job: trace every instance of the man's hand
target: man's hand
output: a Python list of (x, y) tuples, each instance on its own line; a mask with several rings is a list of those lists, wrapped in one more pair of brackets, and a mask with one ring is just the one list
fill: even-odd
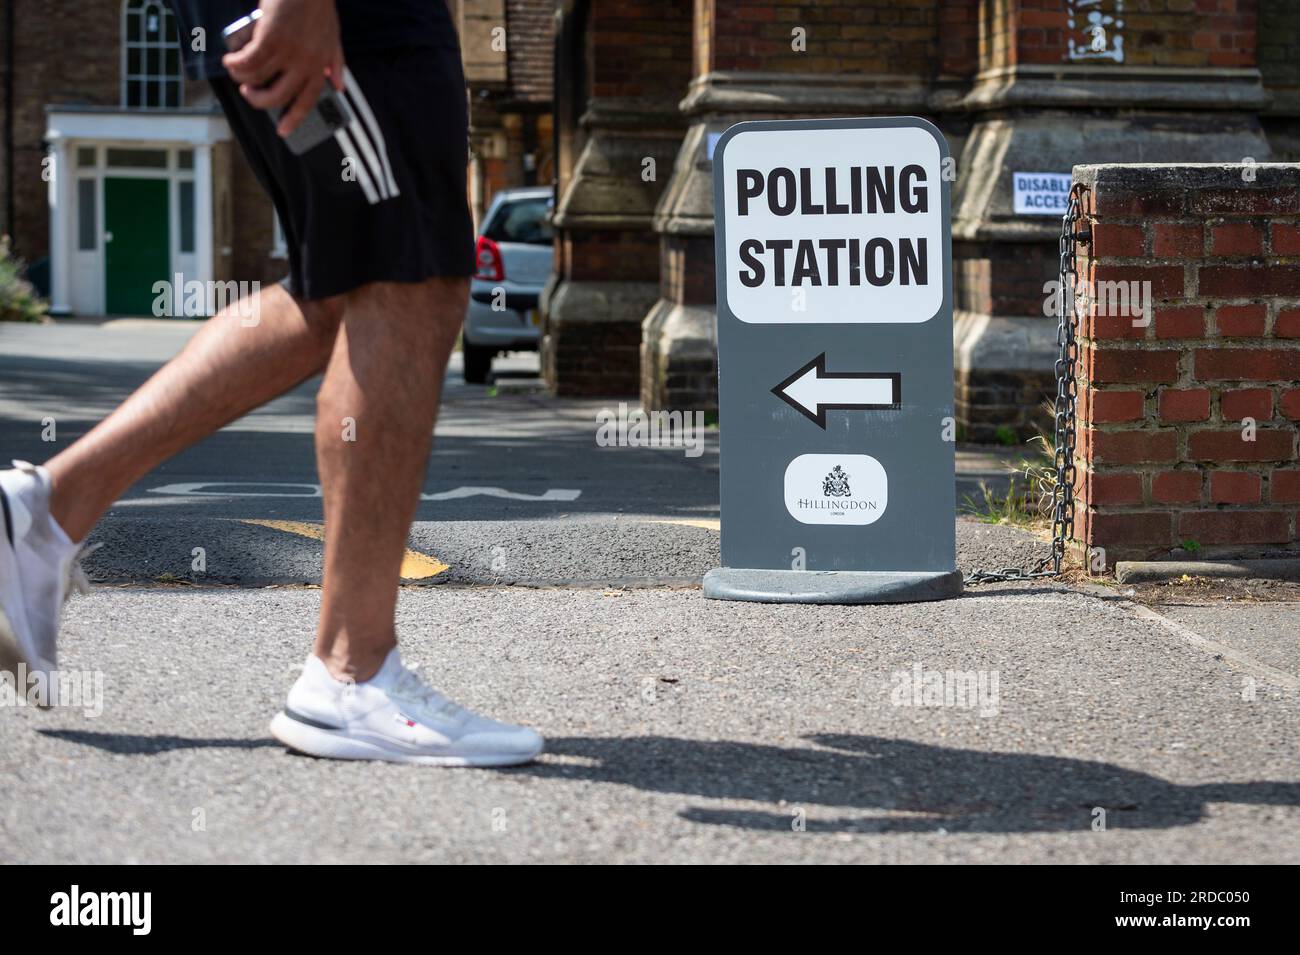
[(261, 0), (262, 15), (255, 28), (252, 41), (239, 51), (225, 55), (221, 61), (247, 101), (257, 109), (285, 108), (276, 130), (281, 137), (291, 134), (315, 105), (327, 78), (338, 91), (344, 86), (344, 61), (334, 0)]

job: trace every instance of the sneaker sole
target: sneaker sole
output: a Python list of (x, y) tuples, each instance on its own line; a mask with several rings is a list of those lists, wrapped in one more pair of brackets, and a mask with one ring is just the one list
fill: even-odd
[(447, 767), (496, 767), (518, 765), (532, 761), (542, 752), (542, 747), (531, 753), (506, 753), (463, 755), (438, 755), (407, 753), (389, 750), (375, 744), (347, 736), (340, 732), (311, 726), (280, 712), (271, 720), (270, 731), (273, 736), (291, 750), (322, 758), (353, 760), (370, 760)]

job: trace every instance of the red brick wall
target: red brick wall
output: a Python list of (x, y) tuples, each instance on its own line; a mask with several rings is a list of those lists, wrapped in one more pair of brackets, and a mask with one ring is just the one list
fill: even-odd
[(591, 95), (595, 97), (662, 97), (664, 89), (670, 85), (683, 92), (691, 74), (690, 43), (691, 24), (689, 0), (621, 0), (617, 3), (592, 3), (588, 30)]
[[(1080, 275), (1093, 281), (1093, 303), (1080, 320), (1077, 538), (1087, 547), (1105, 547), (1107, 560), (1145, 557), (1192, 540), (1207, 553), (1243, 553), (1299, 544), (1300, 464), (1296, 456), (1300, 414), (1300, 165), (1226, 166), (1076, 166), (1076, 179), (1090, 186), (1085, 205), (1092, 231), (1091, 247), (1080, 245)], [(1149, 318), (1121, 313), (1097, 301), (1109, 281), (1149, 281), (1154, 304)]]
[[(75, 103), (110, 107), (120, 103), (120, 3), (115, 0), (15, 0), (14, 16), (18, 29), (14, 37), (14, 190), (15, 222), (0, 224), (0, 229), (12, 232), (16, 250), (30, 262), (48, 254), (48, 212), (47, 185), (41, 178), (42, 144), (46, 121), (44, 106), (49, 103)], [(4, 215), (7, 197), (0, 197), (0, 215)], [(0, 190), (6, 179), (0, 171)]]
[(701, 243), (693, 237), (665, 236), (661, 245), (660, 278), (661, 296), (667, 300), (690, 305), (715, 303), (716, 295), (714, 248), (712, 243)]
[(1021, 64), (1058, 64), (1067, 60), (1071, 36), (1077, 44), (1088, 41), (1083, 18), (1094, 9), (1123, 22), (1123, 26), (1114, 32), (1123, 37), (1124, 66), (1254, 67), (1258, 22), (1258, 0), (1129, 0), (1118, 14), (1114, 0), (1102, 0), (1099, 8), (1076, 4), (1075, 29), (1069, 27), (1070, 5), (1067, 0), (980, 0), (980, 54), (986, 66), (1000, 67)]
[[(767, 72), (847, 74), (930, 74), (936, 61), (938, 8), (937, 0), (856, 0), (852, 2), (814, 3), (803, 0), (696, 0), (697, 73), (719, 70), (759, 70)], [(805, 30), (806, 52), (792, 49), (793, 32), (797, 27)]]
[(937, 18), (939, 64), (939, 74), (966, 77), (973, 75), (978, 68), (979, 46), (980, 0), (939, 0)]

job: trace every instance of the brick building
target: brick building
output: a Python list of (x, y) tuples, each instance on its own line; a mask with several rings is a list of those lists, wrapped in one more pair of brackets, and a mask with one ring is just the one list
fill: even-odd
[(0, 43), (5, 59), (4, 141), (0, 150), (0, 209), (17, 253), (34, 265), (35, 278), (47, 285), (53, 312), (150, 313), (153, 281), (181, 274), (187, 279), (268, 278), (273, 274), (273, 222), (269, 204), (249, 205), (248, 172), (237, 165), (229, 133), (203, 85), (183, 80), (175, 21), (158, 0), (6, 1), (4, 21), (15, 24)]
[[(160, 0), (0, 0), (0, 232), (11, 235), (16, 253), (31, 263), (32, 277), (47, 291), (54, 314), (149, 314), (155, 280), (275, 282), (287, 272), (284, 247), (272, 207), (257, 184), (205, 84), (183, 79), (174, 17)], [(550, 180), (551, 0), (450, 0), (463, 43), (471, 111), (471, 202), (480, 213), (496, 188)]]
[(549, 184), (554, 177), (551, 101), (552, 97), (554, 0), (448, 0), (459, 29), (471, 114), (469, 190), (476, 223), (495, 192), (505, 188)]
[[(978, 440), (1032, 432), (1031, 417), (1049, 384), (1056, 340), (1043, 286), (1055, 276), (1059, 211), (1016, 194), (1017, 173), (1060, 182), (1076, 164), (1103, 162), (1256, 162), (1300, 159), (1300, 6), (1290, 0), (449, 0), (460, 29), (471, 105), (470, 200), (477, 214), (499, 187), (555, 182), (555, 268), (544, 299), (543, 370), (554, 392), (569, 394), (636, 394), (654, 408), (715, 408), (714, 287), (710, 148), (720, 132), (738, 120), (800, 116), (915, 114), (941, 127), (957, 160), (953, 190), (956, 398), (963, 435)], [(129, 36), (133, 19), (165, 16), (157, 0), (0, 0), (20, 26), (0, 46), (13, 87), (0, 163), (0, 221), (30, 262), (51, 256), (54, 306), (93, 313), (113, 306), (117, 262), (104, 236), (124, 222), (153, 236), (155, 263), (188, 276), (267, 280), (282, 274), (274, 219), (202, 87), (173, 80), (166, 53), (150, 48), (152, 33)], [(48, 164), (69, 174), (43, 181)]]
[[(1049, 385), (1055, 353), (1055, 322), (1046, 315), (1044, 284), (1056, 276), (1060, 209), (1016, 203), (1015, 173), (1035, 173), (1042, 182), (1067, 181), (1073, 165), (1094, 162), (1234, 162), (1300, 158), (1300, 8), (1291, 0), (860, 0), (850, 3), (785, 0), (559, 1), (557, 52), (558, 200), (556, 266), (546, 310), (544, 370), (554, 391), (565, 393), (636, 393), (653, 408), (716, 408), (710, 146), (726, 127), (740, 120), (805, 116), (914, 114), (940, 126), (958, 160), (953, 192), (957, 409), (965, 436), (987, 440), (1010, 426), (1023, 437), (1033, 433), (1030, 418)], [(642, 175), (648, 159), (662, 172), (671, 151), (671, 173), (647, 181)]]

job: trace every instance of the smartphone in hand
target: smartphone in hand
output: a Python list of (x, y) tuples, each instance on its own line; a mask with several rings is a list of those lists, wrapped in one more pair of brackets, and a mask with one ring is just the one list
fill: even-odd
[[(327, 82), (313, 108), (294, 131), (284, 138), (287, 146), (294, 154), (301, 155), (331, 138), (338, 129), (348, 126), (353, 121), (353, 115), (344, 98)], [(250, 42), (262, 11), (258, 9), (228, 25), (223, 31), (223, 41), (228, 52), (236, 52)], [(273, 123), (278, 123), (284, 111), (281, 107), (267, 110)]]

